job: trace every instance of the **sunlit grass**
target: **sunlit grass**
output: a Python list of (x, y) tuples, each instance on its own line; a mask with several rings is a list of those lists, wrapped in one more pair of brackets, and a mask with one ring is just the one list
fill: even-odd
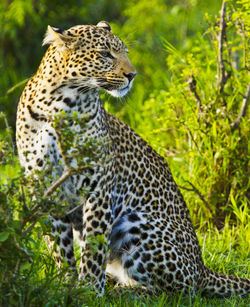
[[(8, 306), (124, 306), (214, 306), (249, 306), (249, 297), (241, 298), (237, 297), (233, 298), (221, 299), (202, 297), (199, 293), (185, 297), (179, 294), (169, 296), (165, 293), (158, 295), (153, 293), (149, 294), (145, 289), (131, 288), (124, 288), (107, 281), (104, 297), (98, 297), (94, 291), (84, 287), (75, 281), (65, 282), (65, 275), (67, 267), (63, 268), (61, 271), (57, 269), (43, 239), (43, 235), (39, 226), (34, 228), (31, 238), (33, 251), (33, 263), (28, 262), (21, 266), (19, 274), (17, 278), (18, 282), (10, 280), (0, 295), (2, 302), (8, 302)], [(239, 207), (233, 205), (232, 214), (236, 217), (233, 224), (232, 219), (226, 218), (224, 228), (219, 231), (212, 224), (208, 224), (206, 231), (202, 228), (197, 230), (198, 240), (199, 238), (205, 265), (218, 272), (248, 278), (250, 277), (250, 269), (249, 230), (249, 210), (246, 203)], [(0, 167), (0, 184), (6, 184), (10, 178), (13, 178), (18, 175), (19, 167), (15, 163), (11, 166)], [(80, 254), (79, 247), (76, 248), (78, 258)]]

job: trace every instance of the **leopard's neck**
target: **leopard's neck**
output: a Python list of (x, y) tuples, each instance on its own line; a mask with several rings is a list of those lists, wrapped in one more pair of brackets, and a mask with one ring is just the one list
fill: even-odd
[(43, 59), (36, 73), (27, 84), (21, 97), (18, 109), (18, 115), (32, 126), (38, 126), (42, 127), (56, 115), (63, 111), (69, 114), (75, 111), (79, 114), (88, 114), (92, 126), (91, 131), (95, 126), (97, 130), (102, 128), (104, 119), (103, 117), (105, 112), (99, 96), (99, 90), (96, 88), (90, 88), (88, 82), (89, 77), (81, 80), (75, 78), (66, 72), (65, 56), (63, 52), (55, 52), (53, 46), (50, 46), (45, 54)]

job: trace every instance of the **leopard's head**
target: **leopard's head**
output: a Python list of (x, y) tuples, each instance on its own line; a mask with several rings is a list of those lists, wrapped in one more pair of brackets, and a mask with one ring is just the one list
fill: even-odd
[(81, 25), (75, 26), (67, 30), (56, 29), (49, 26), (43, 42), (43, 44), (51, 44), (50, 50), (60, 54), (59, 68), (63, 73), (64, 83), (68, 83), (77, 86), (83, 86), (87, 88), (95, 88), (104, 89), (112, 95), (119, 97), (124, 96), (128, 92), (132, 85), (136, 72), (127, 55), (128, 50), (124, 43), (116, 36), (112, 33), (110, 25), (106, 21), (101, 21), (96, 26), (90, 25)]

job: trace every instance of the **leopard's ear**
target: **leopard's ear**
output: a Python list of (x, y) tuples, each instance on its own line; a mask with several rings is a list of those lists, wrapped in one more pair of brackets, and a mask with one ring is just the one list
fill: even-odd
[(61, 29), (52, 27), (49, 24), (43, 41), (43, 46), (47, 44), (55, 44), (60, 50), (64, 50), (68, 48), (69, 43), (71, 39), (72, 38), (64, 34), (65, 31)]
[(105, 21), (100, 21), (97, 25), (97, 27), (99, 27), (111, 32), (112, 32), (111, 27), (109, 23)]

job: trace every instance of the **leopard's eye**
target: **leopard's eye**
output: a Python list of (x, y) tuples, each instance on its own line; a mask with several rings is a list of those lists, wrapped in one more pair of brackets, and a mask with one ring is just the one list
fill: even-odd
[(103, 57), (114, 59), (113, 55), (108, 51), (100, 51), (100, 55)]

